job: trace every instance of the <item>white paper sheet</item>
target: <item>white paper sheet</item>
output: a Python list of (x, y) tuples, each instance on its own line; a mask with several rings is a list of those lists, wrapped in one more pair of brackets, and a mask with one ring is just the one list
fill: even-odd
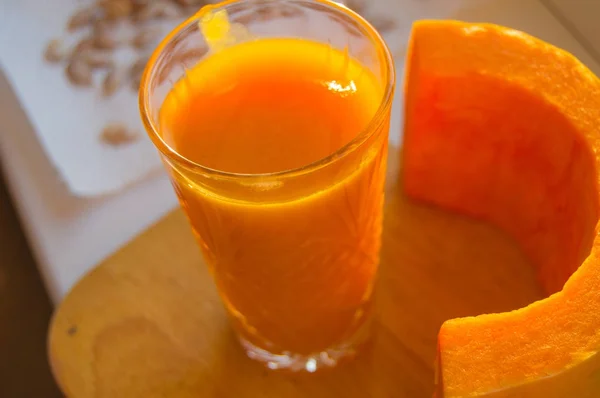
[[(41, 1), (37, 0), (3, 0), (4, 4), (0, 21), (0, 64), (11, 83), (53, 164), (58, 170), (72, 193), (78, 196), (92, 196), (114, 192), (160, 168), (160, 162), (155, 150), (144, 134), (137, 109), (137, 95), (127, 87), (121, 90), (109, 100), (102, 99), (99, 89), (75, 88), (67, 83), (62, 66), (45, 64), (42, 57), (48, 41), (53, 38), (66, 36), (65, 29), (66, 22), (73, 10), (83, 2), (68, 0)], [(131, 144), (119, 147), (112, 147), (102, 143), (98, 137), (104, 126), (112, 122), (118, 122), (138, 131), (142, 138)], [(19, 134), (19, 131), (9, 131), (8, 134)]]
[[(41, 58), (49, 39), (67, 36), (65, 29), (66, 22), (74, 10), (87, 2), (75, 0), (0, 0), (0, 64), (19, 98), (48, 156), (74, 195), (87, 197), (116, 192), (130, 184), (160, 169), (161, 165), (156, 151), (146, 136), (140, 121), (136, 94), (127, 87), (108, 100), (102, 98), (98, 89), (76, 88), (68, 84), (61, 66), (48, 64)], [(413, 20), (417, 18), (433, 18), (449, 16), (459, 2), (455, 0), (367, 0), (368, 12), (373, 15), (390, 16), (397, 20), (398, 29), (385, 36), (389, 46), (401, 56)], [(102, 143), (98, 137), (104, 126), (113, 122), (122, 123), (139, 132), (141, 138), (132, 144), (115, 148)], [(19, 134), (19, 131), (9, 131), (8, 134)], [(133, 54), (121, 54), (125, 59)]]

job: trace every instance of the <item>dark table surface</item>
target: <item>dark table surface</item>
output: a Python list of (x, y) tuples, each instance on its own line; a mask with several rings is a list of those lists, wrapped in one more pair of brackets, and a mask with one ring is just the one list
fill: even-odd
[(4, 182), (0, 176), (0, 398), (53, 398), (62, 396), (55, 384), (49, 369), (46, 352), (46, 338), (48, 325), (52, 310), (52, 306), (42, 283), (14, 208)]

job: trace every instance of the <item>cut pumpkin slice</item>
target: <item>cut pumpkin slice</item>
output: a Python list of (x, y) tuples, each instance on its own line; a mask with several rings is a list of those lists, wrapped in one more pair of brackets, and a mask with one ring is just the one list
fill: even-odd
[(600, 397), (600, 238), (598, 234), (600, 184), (597, 173), (600, 162), (600, 81), (572, 55), (524, 33), (491, 24), (473, 24), (454, 21), (422, 21), (414, 24), (407, 61), (403, 171), (404, 189), (409, 197), (492, 223), (514, 237), (535, 268), (539, 280), (549, 297), (513, 312), (450, 320), (444, 323), (439, 334), (437, 397), (479, 396), (500, 397), (586, 398)]

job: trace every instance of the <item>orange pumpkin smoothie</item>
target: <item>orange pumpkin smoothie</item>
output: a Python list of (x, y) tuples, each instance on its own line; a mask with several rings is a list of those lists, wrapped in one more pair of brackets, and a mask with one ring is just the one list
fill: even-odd
[[(385, 143), (381, 140), (357, 169), (338, 179), (339, 167), (324, 172), (313, 183), (323, 187), (315, 192), (293, 194), (284, 200), (272, 199), (267, 203), (246, 198), (243, 191), (234, 199), (214, 194), (180, 174), (174, 175), (180, 198), (211, 267), (219, 289), (238, 326), (254, 344), (269, 349), (275, 347), (305, 354), (318, 351), (340, 341), (363, 322), (378, 261), (383, 193)], [(276, 39), (251, 42), (235, 46), (205, 60), (189, 72), (186, 78), (176, 84), (164, 103), (160, 114), (161, 128), (169, 145), (190, 160), (217, 170), (248, 174), (280, 172), (304, 166), (330, 155), (348, 143), (367, 127), (383, 95), (381, 87), (372, 75), (357, 64), (338, 70), (345, 60), (342, 52), (333, 52), (327, 46), (302, 40)]]
[[(379, 260), (384, 182), (390, 110), (394, 77), (390, 58), (378, 65), (377, 57), (389, 55), (384, 47), (368, 68), (351, 56), (349, 50), (341, 51), (326, 43), (301, 38), (265, 37), (215, 47), (174, 82), (155, 113), (155, 142), (160, 149), (182, 207), (185, 211), (235, 327), (249, 355), (266, 363), (270, 368), (293, 368), (297, 362), (311, 372), (317, 364), (334, 365), (363, 339), (370, 311), (371, 295)], [(332, 7), (331, 2), (310, 2)], [(228, 24), (225, 16), (218, 23)]]

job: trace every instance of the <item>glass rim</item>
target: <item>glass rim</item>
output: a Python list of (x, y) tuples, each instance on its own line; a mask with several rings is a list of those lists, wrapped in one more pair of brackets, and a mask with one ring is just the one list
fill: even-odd
[(376, 111), (368, 123), (352, 140), (328, 155), (305, 165), (287, 170), (265, 173), (243, 173), (229, 172), (208, 167), (189, 159), (170, 146), (161, 136), (157, 124), (152, 120), (151, 113), (149, 86), (157, 62), (168, 45), (184, 30), (189, 26), (198, 22), (207, 12), (225, 8), (249, 0), (227, 0), (202, 7), (199, 11), (182, 22), (165, 37), (161, 41), (151, 55), (142, 75), (139, 92), (139, 108), (143, 124), (151, 140), (160, 153), (170, 161), (174, 161), (192, 171), (199, 172), (209, 176), (225, 179), (268, 179), (294, 176), (306, 174), (318, 170), (347, 156), (359, 148), (377, 131), (377, 127), (384, 121), (387, 109), (391, 107), (395, 85), (395, 71), (394, 60), (390, 50), (379, 32), (362, 16), (344, 5), (331, 0), (293, 0), (293, 2), (319, 4), (327, 6), (345, 14), (361, 24), (366, 30), (370, 38), (374, 40), (383, 51), (387, 83), (384, 88), (384, 92)]

